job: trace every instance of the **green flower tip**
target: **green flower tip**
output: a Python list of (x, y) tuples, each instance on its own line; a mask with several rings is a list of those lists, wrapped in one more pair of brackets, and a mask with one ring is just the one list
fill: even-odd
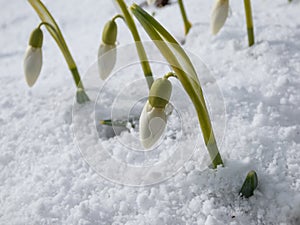
[(252, 196), (254, 192), (258, 185), (258, 180), (256, 172), (253, 170), (248, 173), (246, 178), (240, 191), (241, 196), (243, 196), (247, 198)]
[(40, 28), (36, 28), (36, 29), (32, 31), (29, 41), (29, 45), (36, 48), (41, 48), (43, 43), (43, 33), (41, 29)]
[(172, 85), (170, 81), (168, 79), (164, 78), (160, 78), (156, 80), (155, 80), (152, 85), (149, 94), (149, 99), (148, 99), (151, 106), (157, 108), (165, 108), (166, 104), (168, 104), (171, 95), (172, 89)]
[(114, 45), (116, 41), (117, 35), (117, 25), (115, 21), (113, 20), (109, 20), (105, 25), (102, 34), (102, 40), (104, 44), (109, 45)]

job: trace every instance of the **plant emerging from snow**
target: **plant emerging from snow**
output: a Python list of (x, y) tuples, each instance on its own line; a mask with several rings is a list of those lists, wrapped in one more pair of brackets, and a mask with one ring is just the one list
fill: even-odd
[(251, 4), (250, 0), (244, 0), (245, 13), (246, 19), (247, 30), (248, 38), (248, 45), (251, 46), (255, 43), (254, 32), (253, 28), (253, 24), (252, 13)]
[[(152, 147), (162, 135), (167, 122), (167, 117), (165, 113), (165, 108), (170, 98), (172, 87), (168, 78), (171, 76), (178, 78), (193, 103), (197, 113), (205, 144), (207, 148), (212, 161), (212, 167), (215, 168), (219, 165), (223, 165), (223, 161), (219, 152), (208, 112), (200, 83), (196, 71), (189, 58), (183, 49), (171, 34), (156, 20), (139, 6), (134, 3), (129, 9), (138, 20), (169, 64), (173, 71), (162, 78), (153, 81), (153, 79), (146, 53), (142, 44), (132, 16), (123, 0), (116, 0), (123, 14), (114, 18), (118, 17), (123, 18), (132, 34), (136, 44), (136, 47), (145, 76), (150, 90), (149, 97), (140, 117), (140, 137), (142, 145), (146, 148)], [(116, 30), (113, 20), (107, 23), (103, 31), (102, 42), (113, 45), (116, 40)], [(112, 26), (114, 29), (108, 29), (107, 26)], [(97, 59), (103, 61), (103, 56)], [(100, 123), (107, 124), (103, 122), (109, 120), (105, 120)], [(101, 62), (97, 64), (101, 66)], [(109, 39), (107, 43), (106, 38)]]
[(185, 31), (185, 35), (187, 35), (188, 34), (190, 29), (192, 26), (191, 22), (188, 20), (185, 8), (184, 7), (183, 0), (178, 0), (178, 2), (180, 10), (184, 24)]
[[(166, 106), (169, 102), (172, 90), (172, 86), (168, 78), (173, 77), (177, 78), (181, 83), (191, 100), (197, 113), (205, 144), (209, 153), (212, 163), (212, 167), (215, 168), (223, 163), (216, 141), (208, 112), (200, 83), (195, 69), (189, 58), (183, 49), (166, 29), (156, 20), (139, 6), (134, 4), (130, 7), (131, 11), (138, 20), (161, 53), (168, 62), (173, 71), (167, 74), (162, 78), (155, 80), (150, 90), (148, 100), (143, 109), (140, 119), (140, 135), (141, 141), (144, 147), (148, 148), (154, 145), (155, 143), (163, 133), (167, 122), (165, 111)], [(255, 171), (250, 171), (248, 174), (240, 191), (240, 195), (246, 197), (251, 197), (258, 184), (257, 176)]]
[[(105, 55), (109, 55), (110, 51), (101, 49), (108, 45), (115, 51), (115, 46), (117, 34), (117, 25), (114, 20), (121, 17), (125, 22), (131, 33), (135, 42), (137, 51), (140, 61), (149, 89), (149, 95), (146, 103), (139, 118), (139, 136), (142, 146), (147, 149), (153, 147), (162, 136), (166, 127), (168, 116), (168, 108), (172, 90), (172, 85), (168, 77), (176, 77), (182, 84), (194, 105), (197, 113), (205, 144), (211, 158), (213, 169), (224, 164), (220, 155), (207, 108), (200, 84), (195, 69), (186, 53), (170, 33), (145, 11), (134, 3), (130, 8), (131, 14), (127, 6), (123, 0), (116, 0), (122, 12), (122, 15), (117, 15), (107, 22), (102, 33), (102, 42), (99, 49), (98, 60), (98, 70), (101, 78), (106, 79), (112, 71), (115, 63), (115, 53), (112, 61), (109, 56), (106, 60)], [(135, 16), (168, 62), (172, 71), (161, 78), (153, 80), (152, 74), (147, 56), (131, 13)], [(117, 126), (130, 127), (125, 121), (108, 119), (109, 120), (101, 120), (100, 124), (111, 126)], [(102, 72), (107, 69), (104, 73)]]
[(43, 34), (40, 28), (44, 25), (47, 29), (56, 42), (64, 56), (71, 72), (77, 89), (76, 95), (76, 99), (78, 103), (84, 103), (90, 100), (84, 90), (78, 70), (74, 60), (69, 50), (61, 32), (58, 26), (53, 17), (45, 6), (41, 1), (37, 0), (28, 0), (39, 16), (42, 21), (38, 26), (32, 33), (29, 42), (29, 46), (25, 54), (24, 63), (24, 71), (27, 83), (30, 87), (34, 85), (40, 73), (42, 64), (42, 53), (41, 49), (43, 40)]
[(257, 188), (258, 184), (258, 180), (256, 172), (252, 170), (248, 173), (240, 191), (240, 195), (247, 198), (250, 197), (254, 194), (254, 190)]
[[(123, 19), (127, 25), (134, 39), (142, 68), (149, 88), (149, 95), (146, 103), (139, 118), (140, 140), (144, 148), (151, 148), (161, 137), (166, 127), (168, 115), (166, 111), (172, 92), (172, 84), (168, 79), (173, 76), (180, 81), (184, 89), (190, 98), (193, 104), (197, 114), (204, 141), (212, 162), (212, 167), (216, 168), (223, 163), (214, 134), (209, 114), (198, 77), (195, 69), (189, 57), (171, 34), (156, 20), (138, 5), (134, 4), (129, 9), (123, 0), (116, 0), (121, 10), (123, 15), (117, 15), (107, 22), (102, 33), (102, 40), (98, 52), (98, 68), (101, 79), (106, 79), (110, 74), (115, 66), (116, 56), (117, 25), (115, 21), (118, 18)], [(85, 92), (75, 63), (70, 53), (60, 30), (52, 16), (43, 4), (38, 0), (28, 0), (40, 17), (42, 21), (36, 29), (32, 32), (29, 42), (29, 46), (26, 52), (24, 62), (24, 70), (27, 82), (30, 87), (34, 85), (40, 73), (42, 65), (42, 55), (43, 33), (40, 26), (45, 26), (60, 48), (65, 58), (73, 76), (77, 88), (78, 88), (76, 96), (78, 103), (83, 103), (90, 100)], [(137, 19), (158, 49), (170, 65), (171, 71), (161, 78), (153, 80), (152, 73), (149, 62), (134, 21), (131, 15), (130, 11)], [(228, 15), (228, 10), (229, 4), (228, 0), (217, 0), (212, 12), (212, 33), (215, 34), (221, 29), (225, 22)], [(251, 171), (247, 176), (240, 193), (247, 198), (253, 195), (253, 191), (257, 186), (257, 176), (255, 171)], [(244, 0), (247, 22), (249, 41), (249, 45), (254, 43), (254, 38), (251, 11), (250, 0)], [(178, 0), (185, 25), (185, 31), (187, 35), (191, 25), (187, 19), (183, 5), (182, 0)], [(113, 124), (112, 121), (103, 121), (103, 125), (108, 123)], [(150, 5), (153, 1), (147, 0)], [(106, 53), (111, 56), (105, 57)], [(119, 125), (123, 126), (122, 121)]]
[[(178, 79), (189, 96), (196, 110), (198, 117), (204, 140), (206, 146), (212, 161), (213, 168), (215, 168), (219, 165), (224, 165), (220, 154), (218, 150), (217, 144), (212, 127), (208, 111), (206, 105), (201, 86), (195, 69), (189, 58), (183, 49), (169, 32), (156, 20), (144, 10), (134, 3), (130, 8), (132, 13), (138, 20), (154, 43), (164, 57), (168, 62), (173, 71), (171, 72)], [(160, 90), (156, 92), (160, 94)]]

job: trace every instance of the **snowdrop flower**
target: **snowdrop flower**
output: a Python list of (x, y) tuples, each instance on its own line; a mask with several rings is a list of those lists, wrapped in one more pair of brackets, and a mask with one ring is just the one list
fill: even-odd
[(140, 139), (142, 144), (144, 148), (151, 148), (157, 141), (160, 138), (164, 131), (166, 126), (167, 118), (165, 112), (163, 108), (156, 108), (151, 106), (148, 100), (147, 102), (143, 109), (142, 113), (140, 117)]
[(41, 49), (43, 41), (43, 34), (40, 28), (36, 28), (32, 33), (30, 37), (29, 44), (29, 45), (25, 53), (23, 67), (24, 65), (24, 72), (27, 84), (31, 87), (34, 85), (40, 73), (42, 65), (42, 49)]
[(116, 43), (117, 29), (117, 25), (114, 20), (109, 20), (106, 24), (103, 30), (102, 35), (102, 42), (100, 45), (98, 52), (98, 68), (99, 74), (101, 79), (104, 80), (108, 77), (113, 69), (116, 62)]
[(216, 35), (225, 23), (226, 20), (228, 15), (229, 7), (229, 0), (216, 0), (215, 4), (212, 11), (211, 18), (211, 31), (213, 35)]
[(116, 45), (108, 45), (101, 43), (101, 44), (98, 51), (98, 68), (99, 74), (101, 79), (104, 80), (109, 76), (115, 65), (116, 61)]
[(156, 1), (157, 0), (147, 0), (148, 5), (153, 5)]
[(140, 140), (144, 148), (151, 148), (159, 139), (162, 135), (165, 129), (167, 121), (167, 117), (165, 107), (168, 103), (171, 95), (172, 87), (171, 83), (168, 79), (164, 78), (160, 78), (155, 80), (151, 87), (148, 100), (142, 111), (139, 122), (140, 136)]

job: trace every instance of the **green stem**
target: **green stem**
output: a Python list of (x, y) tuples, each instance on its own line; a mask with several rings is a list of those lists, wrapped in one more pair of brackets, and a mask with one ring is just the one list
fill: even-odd
[(180, 62), (184, 65), (185, 65), (185, 69), (190, 78), (191, 78), (192, 82), (196, 84), (196, 87), (199, 91), (199, 95), (201, 99), (201, 101), (205, 103), (205, 101), (201, 87), (201, 85), (197, 75), (197, 73), (190, 59), (184, 50), (172, 35), (156, 20), (140, 7), (137, 7), (136, 10), (144, 17), (149, 21), (149, 23), (153, 25), (158, 32), (158, 33), (162, 34), (162, 38), (166, 41), (173, 44), (170, 46), (173, 48), (174, 52), (176, 52)]
[[(80, 76), (80, 75), (76, 66), (75, 64), (75, 67), (71, 68), (70, 69), (71, 72), (73, 77), (74, 81), (78, 88), (84, 89), (84, 88), (81, 81)], [(46, 26), (46, 28), (50, 29), (55, 33), (58, 38), (59, 36), (59, 35), (54, 27), (50, 24), (46, 22), (41, 22), (38, 27), (40, 28), (42, 25)], [(60, 42), (59, 46), (62, 46), (63, 50), (62, 51), (64, 55), (69, 50), (65, 49), (65, 47), (63, 41), (62, 43), (60, 38), (56, 40), (58, 41), (56, 42)], [(65, 57), (69, 57), (68, 53)]]
[[(163, 39), (159, 33), (153, 27), (155, 26), (147, 19), (149, 18), (144, 16), (138, 12), (143, 9), (140, 8), (135, 3), (131, 8), (132, 11), (150, 37), (154, 42), (164, 57), (169, 63), (188, 94), (193, 103), (197, 113), (204, 140), (211, 158), (213, 167), (215, 168), (219, 165), (223, 165), (223, 163), (220, 155), (218, 149), (214, 134), (212, 128), (209, 116), (204, 99), (199, 98), (199, 94), (203, 93), (198, 91), (202, 89), (196, 80), (192, 85), (192, 82), (177, 59), (176, 56), (169, 47), (168, 45)], [(197, 86), (199, 88), (194, 88)]]
[(191, 22), (188, 20), (187, 15), (185, 10), (184, 5), (182, 0), (178, 0), (178, 2), (180, 9), (182, 17), (184, 23), (185, 31), (185, 35), (187, 35), (189, 31), (192, 26)]
[(165, 80), (166, 79), (170, 78), (171, 77), (178, 78), (174, 72), (170, 72), (164, 75)]
[(131, 32), (134, 39), (139, 58), (140, 58), (140, 62), (145, 76), (146, 78), (149, 89), (150, 89), (154, 80), (153, 79), (152, 73), (148, 59), (144, 47), (142, 43), (137, 29), (134, 21), (128, 10), (126, 5), (124, 1), (122, 0), (116, 0), (116, 1), (120, 7), (128, 27)]
[(114, 21), (119, 18), (124, 20), (125, 22), (125, 20), (124, 16), (123, 16), (119, 14), (115, 15), (112, 19), (112, 21)]
[(253, 26), (252, 12), (251, 7), (251, 1), (249, 0), (244, 0), (244, 4), (246, 20), (247, 28), (248, 39), (249, 47), (253, 45), (255, 42)]
[(40, 18), (43, 22), (39, 26), (45, 25), (47, 29), (59, 47), (67, 63), (73, 77), (76, 87), (80, 89), (80, 91), (77, 91), (77, 95), (75, 96), (82, 98), (79, 101), (77, 97), (77, 102), (83, 103), (82, 100), (84, 100), (84, 102), (89, 100), (86, 94), (85, 94), (83, 85), (75, 62), (71, 54), (63, 36), (58, 26), (53, 17), (46, 7), (41, 1), (37, 0), (28, 0), (31, 5), (37, 13)]
[[(53, 32), (54, 36), (53, 37), (55, 41), (56, 41), (68, 64), (69, 65), (70, 63), (72, 67), (76, 66), (74, 61), (68, 49), (67, 45), (66, 45), (63, 36), (61, 39), (60, 34), (58, 31), (54, 26), (47, 22), (42, 22), (39, 24), (39, 28), (43, 25), (45, 26), (50, 33), (51, 35)], [(70, 70), (72, 69), (69, 66)], [(69, 60), (69, 64), (68, 62)]]
[(173, 46), (175, 53), (176, 51), (177, 55), (180, 59), (179, 61), (181, 61), (187, 66), (188, 70), (188, 74), (195, 80), (200, 84), (196, 71), (191, 61), (186, 53), (180, 45), (172, 35), (156, 20), (145, 11), (139, 7), (135, 9), (146, 18), (153, 26), (158, 32), (159, 33), (164, 35), (161, 37), (174, 45), (171, 45), (172, 48)]
[(70, 70), (73, 76), (73, 78), (75, 82), (76, 83), (78, 88), (84, 89), (83, 85), (81, 81), (80, 75), (78, 71), (77, 67), (73, 67), (75, 68), (71, 68)]

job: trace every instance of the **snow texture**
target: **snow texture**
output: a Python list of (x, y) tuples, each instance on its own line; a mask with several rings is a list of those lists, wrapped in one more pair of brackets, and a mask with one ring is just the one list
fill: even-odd
[[(96, 224), (133, 225), (153, 224), (246, 225), (296, 225), (300, 224), (300, 91), (300, 2), (296, 0), (289, 4), (287, 0), (252, 0), (256, 44), (248, 49), (244, 14), (243, 1), (230, 1), (231, 13), (220, 33), (214, 37), (210, 36), (209, 21), (213, 1), (184, 1), (189, 18), (194, 25), (186, 39), (178, 7), (175, 3), (162, 9), (146, 8), (151, 12), (156, 11), (155, 17), (179, 40), (185, 40), (184, 47), (200, 57), (211, 70), (223, 95), (226, 111), (226, 129), (220, 150), (226, 166), (213, 170), (206, 167), (209, 160), (206, 149), (197, 149), (191, 158), (178, 173), (166, 181), (148, 186), (134, 187), (114, 183), (99, 176), (83, 158), (74, 139), (72, 127), (72, 110), (75, 92), (72, 78), (62, 55), (48, 33), (44, 32), (45, 36), (43, 48), (44, 60), (41, 75), (32, 90), (27, 86), (23, 72), (22, 62), (30, 33), (39, 23), (39, 19), (26, 1), (8, 1), (0, 0), (2, 5), (0, 27), (1, 34), (0, 69), (1, 74), (0, 103), (0, 224), (20, 225), (25, 224), (58, 224), (87, 225)], [(96, 59), (103, 25), (117, 12), (111, 0), (72, 0), (56, 1), (44, 0), (46, 5), (58, 21), (80, 71), (82, 75)], [(253, 169), (258, 173), (259, 185), (253, 196), (248, 199), (239, 198), (238, 193), (247, 172)], [(119, 29), (118, 44), (132, 43), (132, 39), (122, 21), (118, 19)], [(126, 155), (128, 161), (134, 164), (136, 159), (133, 155)], [(149, 40), (145, 33), (141, 32), (143, 38)], [(172, 151), (162, 156), (167, 157)], [(198, 142), (203, 142), (200, 136)], [(120, 151), (118, 157), (123, 157)]]

